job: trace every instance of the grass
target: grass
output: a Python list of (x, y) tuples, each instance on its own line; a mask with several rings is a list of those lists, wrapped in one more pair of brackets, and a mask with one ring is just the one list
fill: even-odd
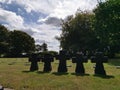
[(74, 73), (75, 65), (71, 61), (67, 61), (68, 69), (68, 73), (57, 73), (58, 62), (57, 60), (52, 63), (52, 68), (53, 68), (52, 72), (48, 73), (46, 73), (42, 72), (43, 68), (43, 63), (39, 62), (39, 71), (31, 72), (29, 71), (30, 65), (30, 63), (27, 58), (0, 58), (0, 84), (8, 88), (12, 88), (16, 90), (120, 90), (120, 69), (115, 69), (117, 68), (113, 65), (120, 65), (120, 59), (117, 59), (117, 64), (116, 62), (115, 64), (116, 60), (110, 60), (110, 61), (107, 65), (107, 63), (104, 64), (107, 75), (108, 76), (95, 76), (94, 74), (94, 70), (93, 66), (94, 64), (89, 62), (84, 64), (85, 66), (86, 74), (84, 75), (79, 75)]

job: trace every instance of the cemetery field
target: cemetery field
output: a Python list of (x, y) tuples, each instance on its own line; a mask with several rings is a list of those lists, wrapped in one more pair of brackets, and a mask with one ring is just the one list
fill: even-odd
[(30, 63), (27, 58), (0, 58), (0, 85), (2, 85), (2, 86), (16, 90), (120, 90), (120, 69), (118, 69), (114, 66), (120, 66), (120, 59), (114, 59), (109, 61), (109, 63), (106, 63), (104, 64), (107, 75), (108, 76), (95, 76), (94, 73), (94, 67), (93, 69), (94, 64), (90, 62), (84, 64), (86, 73), (85, 75), (76, 75), (74, 72), (75, 66), (76, 65), (72, 63), (71, 60), (67, 61), (68, 71), (68, 73), (57, 73), (58, 62), (57, 60), (52, 63), (52, 67), (53, 69), (50, 73), (46, 73), (42, 72), (43, 68), (43, 63), (41, 62), (39, 62), (39, 71), (31, 72), (29, 71), (30, 65)]

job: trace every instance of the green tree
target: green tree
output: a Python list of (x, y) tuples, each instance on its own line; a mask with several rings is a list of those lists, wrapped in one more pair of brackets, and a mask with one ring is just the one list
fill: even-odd
[(6, 55), (9, 51), (9, 44), (5, 42), (0, 42), (0, 57), (2, 57)]
[(101, 44), (102, 42), (103, 47), (110, 46), (111, 50), (112, 53), (119, 52), (120, 50), (120, 0), (108, 0), (105, 2), (101, 2), (94, 11), (95, 15), (95, 30), (97, 35), (100, 40)]
[(0, 56), (6, 54), (9, 50), (8, 46), (9, 46), (8, 40), (9, 34), (9, 30), (8, 32), (7, 28), (2, 25), (0, 25)]
[(2, 25), (0, 25), (0, 42), (7, 42), (9, 34), (9, 32), (6, 27), (5, 27)]
[(35, 49), (38, 54), (42, 49), (42, 46), (38, 44), (36, 46), (35, 44)]
[(44, 43), (40, 46), (42, 46), (42, 51), (44, 52), (48, 51), (47, 46), (47, 45), (48, 44)]
[(85, 12), (77, 12), (75, 16), (76, 17), (70, 16), (68, 16), (66, 20), (63, 20), (62, 27), (62, 33), (59, 39), (58, 37), (58, 40), (60, 40), (61, 47), (64, 49), (75, 51), (82, 50), (92, 50), (97, 48), (97, 44), (99, 44), (97, 39), (94, 33), (93, 25), (94, 19), (94, 15), (93, 13)]
[(13, 30), (15, 31), (11, 31), (10, 34), (10, 42), (9, 40), (10, 46), (10, 51), (11, 49), (10, 54), (11, 52), (12, 56), (18, 56), (22, 54), (23, 53), (29, 53), (34, 52), (35, 48), (35, 42), (33, 38), (31, 36), (24, 32), (20, 31)]

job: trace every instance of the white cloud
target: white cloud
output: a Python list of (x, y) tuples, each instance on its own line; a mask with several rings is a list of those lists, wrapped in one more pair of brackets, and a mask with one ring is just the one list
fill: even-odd
[(4, 24), (10, 29), (15, 29), (24, 31), (31, 35), (31, 36), (35, 38), (36, 42), (38, 39), (39, 41), (35, 43), (39, 43), (42, 44), (44, 40), (48, 45), (50, 51), (51, 50), (59, 50), (59, 43), (55, 38), (55, 36), (59, 36), (61, 32), (59, 29), (60, 28), (50, 24), (49, 25), (45, 24), (41, 24), (39, 25), (34, 23), (30, 24), (32, 25), (24, 24), (24, 21), (22, 17), (18, 15), (16, 15), (16, 13), (9, 11), (5, 11), (7, 10), (0, 9), (0, 22), (3, 22), (8, 24)]
[(96, 6), (97, 2), (97, 0), (1, 0), (0, 2), (5, 3), (10, 3), (14, 2), (23, 7), (24, 7), (24, 8), (27, 12), (31, 12), (32, 10), (38, 12), (42, 12), (42, 13), (50, 15), (52, 17), (64, 18), (66, 16), (72, 14), (74, 14), (78, 8), (81, 8), (83, 10), (87, 9), (91, 10), (92, 9)]
[[(6, 25), (11, 29), (19, 29), (23, 30), (29, 34), (36, 39), (36, 43), (43, 43), (44, 41), (48, 44), (49, 50), (59, 50), (59, 43), (55, 38), (55, 36), (59, 36), (61, 32), (59, 29), (60, 29), (59, 23), (60, 25), (60, 21), (61, 17), (63, 19), (67, 16), (75, 13), (79, 7), (82, 10), (91, 10), (96, 6), (97, 2), (97, 0), (0, 0), (1, 3), (11, 4), (13, 3), (17, 5), (18, 5), (26, 10), (26, 12), (31, 14), (31, 11), (39, 12), (45, 14), (46, 16), (45, 18), (41, 17), (40, 16), (38, 22), (41, 22), (38, 24), (35, 23), (37, 22), (33, 22), (29, 24), (24, 22), (24, 18), (28, 18), (26, 17), (21, 17), (21, 16), (16, 14), (15, 12), (9, 11), (2, 9), (1, 4), (0, 7), (0, 22), (8, 23)], [(22, 13), (22, 9), (19, 8), (18, 11)]]
[(12, 0), (0, 0), (0, 2), (4, 3), (11, 4)]
[(58, 52), (59, 48), (59, 43), (55, 38), (55, 36), (60, 36), (61, 30), (59, 30), (59, 28), (52, 25), (43, 24), (41, 25), (37, 26), (39, 25), (33, 27), (36, 27), (36, 31), (37, 30), (33, 35), (33, 36), (35, 39), (36, 41), (37, 39), (37, 43), (41, 43), (41, 44), (45, 42), (48, 44), (49, 50), (57, 50)]
[[(97, 0), (59, 0), (57, 3), (56, 7), (52, 9), (54, 10), (50, 13), (49, 14), (46, 18), (42, 18), (40, 17), (38, 21), (39, 22), (46, 22), (51, 21), (51, 24), (53, 24), (52, 21), (55, 20), (56, 17), (56, 20), (60, 23), (59, 19), (61, 19), (62, 17), (62, 19), (66, 18), (66, 16), (75, 14), (78, 8), (84, 11), (85, 10), (93, 10), (91, 9), (95, 8), (96, 4), (97, 4)], [(51, 1), (55, 1), (57, 0), (53, 0)], [(50, 22), (49, 23), (50, 25)]]
[(52, 14), (51, 12), (49, 16), (51, 17), (55, 17), (62, 18), (64, 19), (66, 16), (74, 14), (77, 10), (79, 8), (82, 10), (91, 10), (95, 7), (97, 3), (96, 0), (63, 0), (63, 2), (58, 1), (60, 2), (59, 3), (55, 9), (54, 9)]
[(15, 28), (19, 28), (23, 27), (23, 25), (24, 21), (22, 17), (18, 15), (16, 15), (16, 13), (9, 11), (4, 10), (0, 8), (0, 21), (5, 23), (9, 24), (9, 27)]
[(56, 6), (58, 1), (56, 0), (12, 0), (15, 2), (20, 5), (24, 7), (26, 11), (30, 13), (32, 10), (37, 12), (41, 12), (45, 14), (47, 14), (51, 13)]

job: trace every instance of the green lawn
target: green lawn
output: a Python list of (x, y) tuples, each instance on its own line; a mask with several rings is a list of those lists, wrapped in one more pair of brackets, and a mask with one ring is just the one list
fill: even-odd
[[(102, 76), (95, 76), (94, 74), (94, 70), (93, 66), (94, 64), (89, 62), (84, 64), (85, 66), (86, 74), (84, 75), (77, 75), (74, 73), (75, 65), (70, 61), (67, 62), (69, 67), (68, 68), (68, 73), (57, 73), (58, 61), (53, 62), (52, 65), (53, 69), (51, 73), (44, 73), (42, 72), (43, 68), (43, 63), (40, 62), (39, 65), (39, 71), (33, 72), (29, 72), (30, 63), (27, 58), (4, 58), (0, 58), (0, 84), (4, 86), (5, 87), (12, 88), (16, 90), (120, 90), (120, 69), (116, 69), (115, 65), (120, 65), (120, 59), (110, 61), (108, 64), (103, 64), (105, 65), (105, 69), (107, 73), (107, 75), (106, 77)], [(118, 63), (115, 63), (116, 62)]]

